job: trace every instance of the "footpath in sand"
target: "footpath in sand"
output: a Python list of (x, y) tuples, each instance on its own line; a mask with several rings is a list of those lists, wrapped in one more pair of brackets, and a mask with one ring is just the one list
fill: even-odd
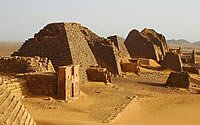
[(106, 86), (100, 83), (89, 83), (82, 87), (81, 89), (83, 93), (80, 99), (67, 103), (58, 102), (53, 100), (44, 100), (44, 97), (31, 97), (25, 98), (21, 101), (24, 103), (35, 119), (38, 125), (107, 125), (170, 125), (200, 125), (200, 119), (198, 118), (200, 115), (200, 95), (196, 94), (192, 94), (187, 90), (183, 90), (170, 88), (163, 86), (168, 76), (169, 72), (161, 72), (149, 70), (143, 70), (140, 76), (133, 75), (129, 75), (125, 78), (114, 78), (114, 81), (112, 85), (108, 85)]

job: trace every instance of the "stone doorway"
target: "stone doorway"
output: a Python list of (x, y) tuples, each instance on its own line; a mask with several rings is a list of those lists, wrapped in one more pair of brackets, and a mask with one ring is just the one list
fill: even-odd
[(58, 77), (57, 94), (57, 98), (60, 99), (67, 101), (67, 100), (72, 99), (79, 97), (80, 93), (79, 82), (79, 66), (77, 65), (74, 65), (70, 66), (63, 66), (59, 67), (58, 73)]

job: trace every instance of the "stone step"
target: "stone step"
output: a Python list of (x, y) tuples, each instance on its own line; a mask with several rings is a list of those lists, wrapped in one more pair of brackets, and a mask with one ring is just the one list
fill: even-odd
[(9, 90), (13, 90), (17, 88), (14, 86), (7, 86), (8, 91)]
[(13, 122), (15, 117), (16, 117), (18, 112), (22, 105), (20, 101), (18, 100), (13, 109), (14, 110), (10, 110), (11, 113), (10, 114), (8, 118), (7, 118), (5, 122), (10, 125), (11, 123), (12, 125), (12, 121)]
[(34, 123), (34, 121), (32, 117), (31, 116), (29, 123), (29, 125), (33, 125)]
[(29, 123), (31, 119), (31, 117), (29, 113), (28, 114), (25, 121), (24, 125), (29, 125)]
[(10, 94), (12, 92), (7, 91), (3, 91), (5, 92), (1, 95), (0, 96), (0, 105), (5, 101)]
[(19, 110), (19, 112), (18, 112), (16, 117), (14, 119), (12, 125), (19, 125), (20, 122), (23, 114), (25, 112), (25, 108), (23, 104)]
[(0, 95), (1, 95), (5, 92), (6, 88), (6, 86), (4, 85), (0, 85)]
[(8, 103), (3, 105), (2, 103), (0, 111), (1, 111), (0, 115), (1, 113), (0, 117), (1, 121), (5, 122), (6, 120), (6, 118), (7, 120), (10, 115), (12, 111), (17, 103), (18, 102), (14, 96), (12, 96), (12, 100), (6, 99), (10, 101)]
[(14, 88), (12, 89), (17, 88), (27, 87), (27, 84), (17, 84), (19, 85), (15, 84), (7, 84), (8, 89), (9, 88)]
[(17, 88), (9, 91), (13, 92), (11, 93), (16, 93), (24, 91), (21, 89), (23, 88)]
[(23, 113), (19, 124), (22, 125), (24, 125), (26, 118), (28, 114), (27, 109), (26, 108)]
[(0, 115), (3, 115), (5, 110), (6, 110), (9, 105), (10, 107), (10, 105), (12, 102), (14, 98), (14, 96), (10, 94), (6, 97), (6, 98), (0, 105)]

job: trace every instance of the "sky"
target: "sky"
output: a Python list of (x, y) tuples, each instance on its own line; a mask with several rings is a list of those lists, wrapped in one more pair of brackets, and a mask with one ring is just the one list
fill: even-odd
[(29, 38), (33, 37), (35, 33), (39, 32), (39, 30), (49, 23), (58, 22), (75, 22), (80, 23), (99, 35), (105, 37), (113, 35), (118, 35), (122, 37), (126, 38), (128, 34), (132, 29), (136, 29), (140, 31), (146, 27), (155, 29), (156, 31), (165, 35), (166, 39), (184, 39), (188, 40), (192, 42), (200, 41), (200, 0), (0, 0), (0, 41), (18, 41), (22, 42)]

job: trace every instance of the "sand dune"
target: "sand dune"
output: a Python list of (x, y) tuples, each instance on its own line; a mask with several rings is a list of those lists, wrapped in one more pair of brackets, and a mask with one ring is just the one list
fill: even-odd
[[(167, 101), (160, 102), (160, 104), (158, 105), (157, 105), (148, 100), (144, 100), (141, 102), (132, 103), (116, 118), (117, 119), (110, 124), (115, 125), (199, 125), (200, 123), (199, 114), (200, 116), (200, 106), (199, 102), (190, 104), (170, 104), (169, 102), (169, 105), (165, 104)], [(163, 106), (161, 109), (158, 108), (159, 106), (160, 105), (164, 105)], [(145, 106), (141, 103), (145, 103), (146, 106)], [(167, 106), (165, 108), (164, 104), (165, 105)]]

